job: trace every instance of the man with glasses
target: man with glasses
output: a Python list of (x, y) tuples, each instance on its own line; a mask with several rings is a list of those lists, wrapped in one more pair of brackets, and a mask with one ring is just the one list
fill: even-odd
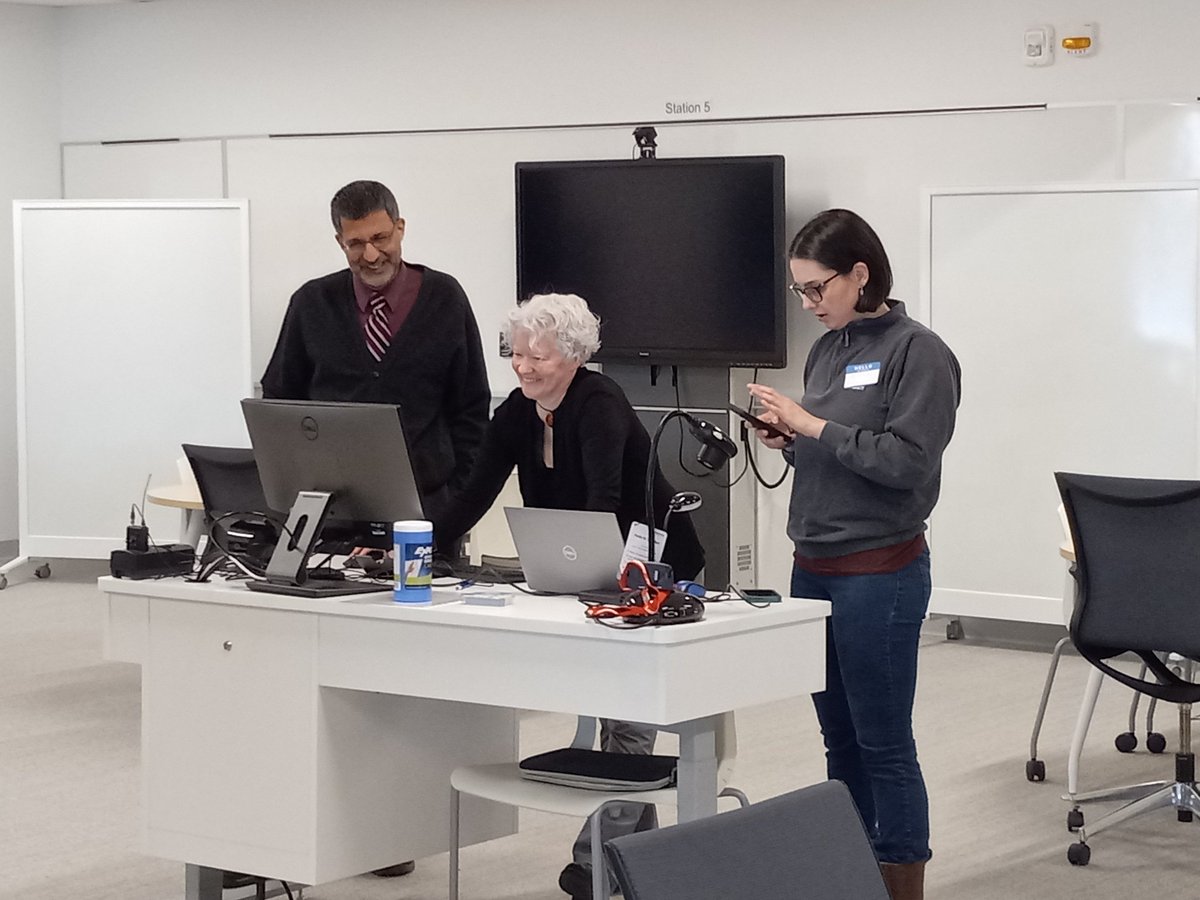
[(291, 298), (271, 360), (262, 379), (264, 398), (388, 403), (400, 405), (414, 473), (427, 515), (435, 518), (453, 488), (463, 485), (479, 448), (488, 418), (490, 391), (478, 328), (466, 294), (453, 276), (402, 259), (401, 249), (405, 228), (394, 195), (385, 185), (372, 181), (355, 181), (338, 190), (330, 203), (336, 241), (347, 259), (348, 268), (307, 282)]
[[(349, 267), (305, 283), (292, 295), (273, 354), (262, 380), (263, 396), (269, 398), (399, 404), (415, 478), (427, 517), (435, 518), (446, 503), (451, 489), (463, 485), (480, 446), (489, 415), (490, 391), (478, 328), (465, 292), (453, 276), (402, 259), (401, 249), (405, 226), (392, 191), (376, 181), (355, 181), (341, 188), (332, 198), (330, 210), (336, 238)], [(415, 865), (410, 860), (374, 872), (386, 878), (410, 873)]]

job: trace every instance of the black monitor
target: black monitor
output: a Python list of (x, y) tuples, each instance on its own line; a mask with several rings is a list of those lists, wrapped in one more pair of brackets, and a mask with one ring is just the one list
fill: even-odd
[(600, 361), (679, 365), (783, 367), (787, 364), (784, 160), (782, 155), (516, 163), (516, 234), (518, 298), (549, 292), (580, 294), (601, 320), (601, 348), (595, 358)]
[(308, 558), (329, 521), (337, 523), (341, 532), (352, 522), (351, 532), (368, 533), (372, 523), (383, 523), (388, 530), (392, 521), (425, 518), (411, 466), (398, 407), (392, 405), (314, 401), (244, 399), (242, 407), (267, 504), (274, 509), (290, 511), (286, 528), (267, 568), (267, 582), (250, 582), (252, 588), (293, 594), (302, 585), (306, 594), (354, 593), (368, 589), (364, 584), (340, 585), (309, 581)]

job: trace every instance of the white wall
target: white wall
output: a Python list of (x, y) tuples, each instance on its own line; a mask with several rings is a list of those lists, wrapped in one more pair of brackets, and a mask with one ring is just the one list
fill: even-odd
[[(1149, 5), (1118, 0), (910, 0), (889, 3), (878, 0), (614, 0), (588, 4), (566, 0), (160, 0), (156, 3), (74, 8), (64, 16), (63, 138), (68, 141), (434, 128), (646, 121), (662, 122), (666, 101), (710, 102), (712, 118), (1059, 101), (1194, 98), (1200, 59), (1193, 42), (1200, 29), (1200, 5), (1191, 0), (1157, 0)], [(1098, 22), (1100, 52), (1088, 60), (1060, 59), (1048, 68), (1022, 65), (1022, 30), (1032, 23), (1054, 24), (1059, 31), (1083, 19)]]
[[(321, 207), (338, 177), (380, 177), (412, 184), (400, 200), (411, 220), (406, 252), (462, 277), (490, 334), (486, 297), (511, 302), (511, 182), (465, 201), (459, 194), (488, 171), (501, 171), (512, 161), (480, 155), (487, 146), (524, 158), (621, 156), (633, 148), (627, 133), (635, 122), (659, 126), (661, 154), (781, 152), (788, 156), (789, 230), (823, 205), (853, 205), (876, 224), (894, 256), (898, 296), (917, 300), (920, 188), (929, 185), (1195, 176), (1198, 165), (1196, 107), (1119, 101), (1195, 100), (1200, 61), (1189, 41), (1200, 31), (1200, 5), (1191, 0), (1159, 0), (1148, 7), (1115, 0), (927, 0), (887, 4), (872, 0), (745, 0), (738, 4), (708, 0), (617, 0), (601, 5), (539, 0), (161, 0), (154, 2), (61, 10), (62, 127), (68, 196), (194, 194), (251, 196), (257, 372), (289, 288), (338, 264)], [(827, 114), (1002, 104), (1062, 104), (1052, 111), (762, 124), (671, 124), (666, 102), (710, 102), (709, 118)], [(1086, 61), (1059, 57), (1049, 68), (1021, 64), (1022, 31), (1033, 23), (1067, 26), (1085, 20), (1098, 22), (1098, 54)], [(772, 569), (786, 566), (784, 491), (763, 498), (760, 525)], [(800, 363), (813, 330), (796, 316), (791, 347), (793, 366), (771, 379), (798, 392)], [(421, 136), (413, 130), (579, 125), (611, 126), (578, 131), (459, 132)], [(403, 137), (267, 140), (269, 134), (406, 131)], [(181, 144), (99, 147), (99, 140), (182, 138)], [(463, 180), (445, 177), (455, 159), (477, 164)], [(434, 178), (416, 164), (445, 156)], [(506, 389), (502, 365), (493, 372), (496, 390)], [(528, 150), (546, 133), (544, 157)]]
[(16, 540), (18, 503), (15, 374), (13, 241), (11, 200), (59, 197), (59, 172), (58, 121), (59, 107), (56, 21), (54, 11), (38, 7), (0, 4), (0, 133), (0, 265), (0, 540)]

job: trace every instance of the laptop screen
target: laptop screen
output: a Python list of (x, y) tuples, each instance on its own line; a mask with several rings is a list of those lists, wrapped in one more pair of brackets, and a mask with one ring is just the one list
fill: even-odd
[(523, 507), (505, 507), (504, 511), (529, 587), (534, 590), (555, 593), (576, 594), (582, 591), (617, 588), (619, 571), (624, 545), (615, 514), (605, 512), (547, 509)]

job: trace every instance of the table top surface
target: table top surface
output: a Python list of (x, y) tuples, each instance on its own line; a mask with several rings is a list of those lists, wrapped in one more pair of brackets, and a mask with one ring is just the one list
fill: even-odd
[[(179, 578), (132, 580), (104, 576), (98, 582), (100, 590), (110, 595), (168, 599), (350, 618), (370, 618), (412, 623), (564, 635), (593, 639), (658, 644), (680, 644), (761, 629), (822, 620), (828, 616), (829, 604), (821, 600), (789, 598), (765, 608), (753, 607), (739, 600), (706, 603), (704, 619), (673, 627), (611, 628), (584, 617), (582, 604), (573, 596), (529, 595), (509, 586), (478, 588), (434, 587), (432, 605), (418, 606), (394, 602), (390, 591), (325, 598), (306, 598), (249, 591), (243, 582), (192, 583)], [(483, 606), (465, 602), (473, 593), (506, 593), (512, 601), (506, 606)]]
[(203, 503), (200, 497), (198, 489), (195, 485), (174, 484), (148, 488), (146, 498), (149, 502), (158, 505), (193, 510), (203, 510)]

